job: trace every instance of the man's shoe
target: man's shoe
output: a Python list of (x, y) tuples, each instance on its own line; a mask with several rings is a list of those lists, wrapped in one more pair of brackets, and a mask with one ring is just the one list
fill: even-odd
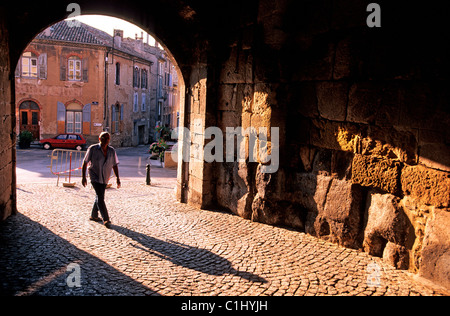
[(109, 229), (111, 227), (111, 223), (109, 220), (104, 222), (105, 227)]
[(98, 222), (103, 221), (98, 217), (92, 217), (92, 216), (88, 219), (92, 221)]

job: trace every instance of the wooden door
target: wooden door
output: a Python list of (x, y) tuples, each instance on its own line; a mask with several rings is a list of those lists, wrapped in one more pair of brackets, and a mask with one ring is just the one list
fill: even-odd
[(20, 132), (27, 130), (33, 134), (33, 138), (39, 140), (40, 136), (40, 128), (39, 124), (40, 118), (40, 111), (38, 106), (35, 102), (31, 101), (25, 101), (19, 106)]

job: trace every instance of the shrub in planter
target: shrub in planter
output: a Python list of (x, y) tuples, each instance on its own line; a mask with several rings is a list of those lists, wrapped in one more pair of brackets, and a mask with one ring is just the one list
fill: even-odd
[(164, 152), (168, 147), (167, 143), (162, 139), (158, 139), (160, 140), (151, 144), (149, 149), (149, 153), (153, 155), (151, 156), (156, 158), (158, 157), (161, 157), (161, 153), (164, 154)]
[(22, 131), (19, 135), (19, 147), (23, 149), (28, 148), (30, 148), (30, 145), (33, 140), (33, 136), (32, 133), (26, 130), (24, 131)]

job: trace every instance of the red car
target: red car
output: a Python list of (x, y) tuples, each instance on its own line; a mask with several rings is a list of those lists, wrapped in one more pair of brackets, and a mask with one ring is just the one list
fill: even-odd
[(52, 148), (57, 148), (55, 147), (62, 148), (75, 149), (79, 151), (86, 147), (86, 140), (83, 136), (79, 134), (68, 133), (66, 134), (59, 134), (53, 138), (43, 139), (39, 141), (43, 146), (44, 149), (48, 150)]

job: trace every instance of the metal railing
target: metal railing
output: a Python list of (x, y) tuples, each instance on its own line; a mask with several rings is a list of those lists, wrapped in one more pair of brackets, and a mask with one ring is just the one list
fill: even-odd
[(68, 186), (73, 186), (71, 179), (74, 177), (82, 177), (82, 166), (86, 151), (82, 151), (59, 149), (54, 149), (51, 154), (51, 161), (50, 168), (52, 174), (58, 176), (57, 182), (57, 186), (59, 185), (60, 177), (64, 177), (65, 181), (63, 185)]

